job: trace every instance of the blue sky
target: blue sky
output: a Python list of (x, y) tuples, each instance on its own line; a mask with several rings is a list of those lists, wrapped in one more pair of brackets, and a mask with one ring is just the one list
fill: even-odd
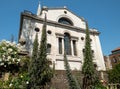
[[(118, 47), (120, 47), (120, 39), (119, 41), (120, 35), (120, 0), (41, 0), (40, 1), (42, 6), (53, 7), (60, 7), (67, 6), (67, 8), (77, 15), (81, 17), (84, 17), (88, 22), (90, 28), (95, 28), (99, 31), (101, 32), (100, 37), (101, 44), (103, 53), (104, 55), (108, 55), (112, 52), (110, 51)], [(24, 11), (24, 10), (28, 10), (34, 13), (36, 13), (38, 5), (38, 2), (39, 0), (1, 0), (0, 3), (0, 40), (4, 39), (9, 40), (11, 39), (11, 35), (14, 35), (14, 38), (17, 42), (18, 37), (20, 20), (20, 13)]]

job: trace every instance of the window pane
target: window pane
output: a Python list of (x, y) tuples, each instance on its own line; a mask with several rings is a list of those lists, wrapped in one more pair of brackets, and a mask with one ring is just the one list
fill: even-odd
[(61, 18), (57, 21), (60, 23), (69, 25), (73, 25), (72, 21), (67, 18), (63, 18), (65, 17)]
[(59, 46), (58, 44), (59, 48), (59, 54), (62, 54), (62, 38), (59, 38), (58, 40)]
[(70, 35), (67, 33), (66, 32), (64, 38), (64, 42), (65, 50), (67, 55), (71, 55), (71, 46)]
[(73, 42), (73, 47), (74, 55), (77, 55), (76, 45), (76, 41), (74, 39)]
[(47, 53), (50, 53), (51, 51), (51, 44), (47, 44)]

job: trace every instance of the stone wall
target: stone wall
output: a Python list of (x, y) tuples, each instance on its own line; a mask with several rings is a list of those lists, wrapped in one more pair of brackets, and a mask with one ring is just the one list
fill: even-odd
[[(52, 77), (52, 82), (51, 87), (52, 87), (56, 89), (69, 89), (68, 81), (67, 80), (66, 73), (65, 72), (67, 71), (61, 70), (56, 70), (53, 78)], [(82, 85), (82, 80), (83, 76), (81, 72), (79, 71), (74, 70), (73, 72), (72, 70), (72, 73), (78, 81), (79, 84)], [(105, 72), (103, 72), (103, 76), (105, 81), (106, 81), (104, 85), (107, 86), (108, 85), (107, 82), (108, 78), (107, 80), (107, 73)], [(101, 72), (99, 72), (98, 75), (100, 77), (100, 81), (102, 79), (101, 76)], [(104, 82), (103, 81), (103, 83), (104, 83)]]

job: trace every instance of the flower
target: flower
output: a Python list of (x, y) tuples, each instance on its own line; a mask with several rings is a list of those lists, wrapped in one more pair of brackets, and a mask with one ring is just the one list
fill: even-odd
[(0, 64), (1, 66), (5, 64), (3, 63)]
[(13, 63), (15, 60), (13, 57), (12, 59)]
[(5, 57), (5, 55), (2, 55), (3, 60)]
[(19, 63), (21, 59), (18, 59), (18, 61)]
[(11, 64), (10, 60), (8, 63), (9, 64)]
[(4, 65), (4, 64), (8, 65), (6, 64), (15, 64), (20, 62), (19, 56), (18, 53), (20, 49), (20, 45), (19, 45), (14, 42), (12, 42), (4, 40), (0, 42), (0, 66)]
[(11, 48), (9, 48), (8, 51), (11, 52), (14, 50)]
[(11, 59), (11, 56), (8, 56), (8, 60)]
[(2, 47), (3, 50), (6, 50), (6, 47)]
[(26, 84), (29, 84), (29, 81), (27, 81)]
[(14, 52), (14, 54), (17, 54), (17, 52)]
[(3, 66), (6, 67), (6, 65)]
[(13, 84), (11, 83), (9, 84), (10, 88)]
[(22, 74), (20, 77), (23, 78)]

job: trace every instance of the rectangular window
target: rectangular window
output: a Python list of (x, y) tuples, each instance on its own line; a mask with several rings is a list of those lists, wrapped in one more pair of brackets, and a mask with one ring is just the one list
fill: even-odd
[(77, 41), (73, 40), (73, 49), (74, 55), (78, 56), (77, 55), (77, 51), (76, 46), (76, 42)]
[(59, 54), (62, 54), (62, 38), (58, 38), (58, 42), (59, 46), (58, 44), (59, 48)]
[(51, 51), (51, 44), (47, 44), (47, 53), (50, 53)]

